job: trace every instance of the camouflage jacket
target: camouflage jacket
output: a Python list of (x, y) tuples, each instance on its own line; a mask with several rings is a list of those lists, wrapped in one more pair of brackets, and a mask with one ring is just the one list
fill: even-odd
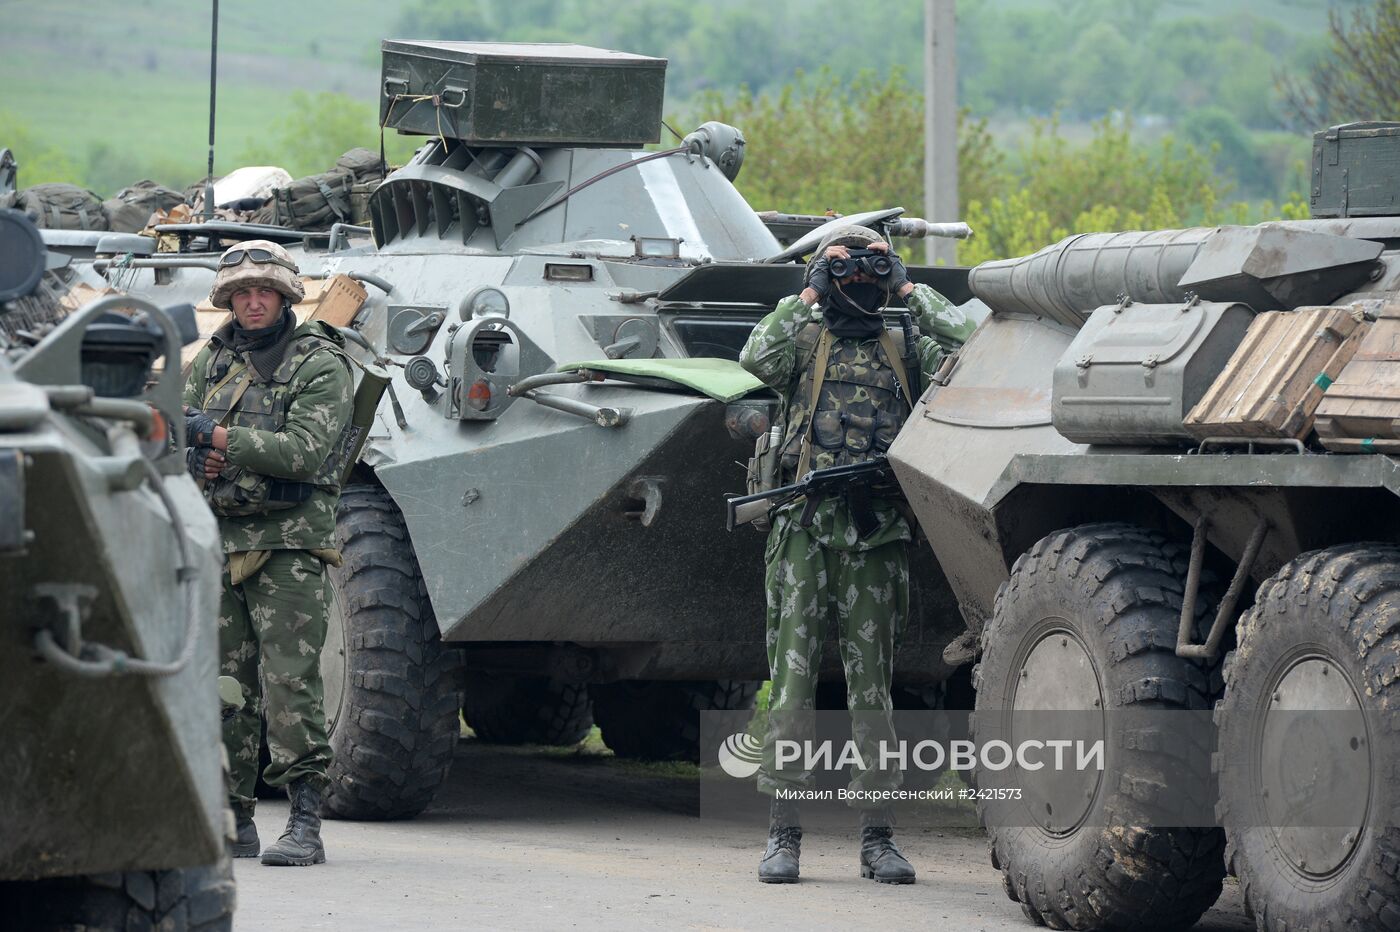
[[(803, 393), (814, 340), (810, 335), (820, 331), (821, 310), (807, 307), (796, 295), (785, 298), (755, 328), (741, 352), (740, 362), (743, 367), (779, 393), (785, 417), (783, 447), (795, 451), (808, 424), (810, 399)], [(905, 301), (921, 333), (917, 343), (920, 371), (917, 386), (909, 386), (914, 399), (919, 398), (946, 352), (959, 348), (975, 327), (975, 323), (935, 290), (918, 283)], [(892, 501), (876, 501), (876, 512), (882, 528), (863, 540), (858, 538), (842, 499), (828, 499), (818, 510), (810, 531), (822, 544), (839, 549), (867, 550), (898, 539), (910, 540), (910, 528)], [(884, 358), (876, 340), (833, 339), (830, 366), (841, 366), (852, 360)], [(798, 501), (775, 513), (771, 541), (779, 539), (782, 529), (793, 521), (804, 502)], [(785, 456), (781, 482), (794, 481), (795, 456)], [(813, 461), (812, 466), (831, 465)]]
[(239, 469), (276, 479), (313, 484), (309, 498), (293, 505), (251, 514), (218, 517), (225, 552), (279, 549), (321, 549), (334, 547), (335, 510), (339, 495), (337, 468), (352, 410), (354, 381), (347, 364), (336, 351), (344, 343), (340, 335), (316, 322), (306, 322), (297, 327), (281, 364), (269, 380), (253, 383), (224, 420), (229, 395), (243, 379), (256, 378), (250, 366), (220, 388), (235, 361), (247, 362), (215, 335), (195, 358), (183, 395), (184, 404), (200, 408), (228, 428), (226, 477)]

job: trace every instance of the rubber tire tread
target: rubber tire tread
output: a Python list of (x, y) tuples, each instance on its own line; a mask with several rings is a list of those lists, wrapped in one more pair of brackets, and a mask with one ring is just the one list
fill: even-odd
[(117, 872), (40, 881), (0, 883), (0, 914), (6, 915), (6, 928), (20, 932), (69, 928), (112, 929), (137, 931), (158, 929), (162, 932), (230, 932), (236, 903), (236, 889), (231, 858), (225, 857), (211, 866), (149, 871)]
[[(1343, 868), (1353, 876), (1322, 891), (1302, 891), (1269, 865), (1257, 839), (1231, 827), (1234, 812), (1253, 808), (1252, 798), (1242, 799), (1240, 782), (1230, 778), (1229, 770), (1249, 771), (1237, 755), (1247, 753), (1240, 710), (1258, 706), (1272, 664), (1260, 655), (1288, 649), (1289, 645), (1333, 639), (1333, 661), (1343, 663), (1366, 694), (1362, 700), (1365, 707), (1382, 711), (1372, 721), (1386, 725), (1400, 706), (1400, 692), (1395, 672), (1400, 666), (1400, 546), (1387, 543), (1353, 543), (1301, 554), (1260, 585), (1254, 606), (1237, 622), (1237, 646), (1226, 659), (1226, 693), (1217, 706), (1221, 746), (1214, 763), (1222, 777), (1217, 816), (1232, 836), (1226, 859), (1240, 884), (1246, 909), (1261, 932), (1306, 929), (1322, 932), (1400, 929), (1400, 829), (1395, 826), (1400, 799), (1391, 788), (1389, 810), (1372, 815), (1351, 864)], [(1392, 750), (1377, 766), (1383, 769), (1382, 786), (1400, 787), (1400, 756)], [(1400, 735), (1392, 732), (1371, 743), (1383, 752), (1396, 748)]]
[(696, 682), (626, 681), (590, 687), (595, 719), (605, 743), (618, 757), (652, 761), (700, 761), (700, 711), (752, 709), (760, 683), (750, 681), (718, 680)]
[[(978, 699), (972, 730), (998, 684), (982, 681), (999, 653), (1013, 654), (1029, 631), (1017, 631), (1017, 604), (1045, 587), (1070, 616), (1082, 605), (1093, 622), (1080, 633), (1098, 639), (1109, 668), (1104, 670), (1106, 707), (1209, 710), (1222, 688), (1220, 664), (1177, 658), (1175, 646), (1188, 560), (1187, 551), (1157, 532), (1129, 524), (1101, 523), (1057, 531), (1043, 538), (1019, 558), (997, 594), (993, 616), (981, 634), (981, 660), (973, 670)], [(1111, 797), (1112, 814), (1103, 826), (1080, 829), (1098, 835), (1092, 846), (1084, 835), (1082, 857), (1053, 857), (1036, 830), (988, 825), (989, 808), (979, 804), (979, 817), (989, 836), (991, 864), (1002, 872), (1005, 892), (1033, 922), (1056, 929), (1103, 930), (1124, 928), (1161, 930), (1189, 928), (1214, 904), (1223, 887), (1225, 837), (1219, 828), (1154, 828), (1145, 803), (1105, 784), (1099, 794)], [(1192, 780), (1210, 781), (1209, 749), (1203, 747), (1189, 760), (1139, 748), (1133, 751), (1140, 763), (1159, 757), (1163, 769), (1193, 766)], [(1196, 633), (1200, 639), (1214, 612), (1216, 593), (1213, 578), (1203, 580), (1197, 606)]]
[(505, 745), (531, 744), (553, 746), (572, 746), (585, 739), (593, 726), (593, 713), (587, 685), (556, 680), (551, 678), (477, 673), (466, 677), (462, 716), (480, 741)]
[(347, 643), (345, 696), (341, 714), (331, 734), (332, 756), (322, 814), (334, 818), (365, 820), (411, 819), (425, 809), (448, 775), (460, 732), (459, 712), (462, 704), (460, 651), (443, 646), (404, 520), (389, 495), (375, 484), (354, 484), (343, 490), (337, 511), (337, 540), (344, 564), (330, 571), (344, 607)]

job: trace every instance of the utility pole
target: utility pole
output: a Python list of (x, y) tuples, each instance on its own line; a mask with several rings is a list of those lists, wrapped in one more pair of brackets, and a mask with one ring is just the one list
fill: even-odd
[[(957, 145), (957, 108), (955, 42), (955, 0), (925, 0), (924, 83), (925, 148), (924, 153), (925, 217), (931, 222), (951, 222), (959, 220)], [(954, 265), (956, 240), (931, 236), (927, 241), (927, 263)]]

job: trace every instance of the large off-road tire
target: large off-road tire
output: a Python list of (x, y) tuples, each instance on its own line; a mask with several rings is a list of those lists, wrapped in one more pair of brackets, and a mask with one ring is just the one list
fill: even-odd
[(564, 746), (577, 744), (587, 736), (593, 724), (592, 708), (586, 684), (564, 682), (547, 677), (510, 676), (483, 672), (470, 674), (466, 679), (462, 715), (478, 739), (490, 743), (510, 745), (529, 744)]
[(227, 932), (231, 930), (235, 901), (235, 883), (230, 859), (225, 857), (211, 867), (122, 872), (41, 881), (0, 883), (0, 915), (5, 915), (4, 927), (20, 932), (60, 929), (106, 929), (125, 930), (158, 929), (170, 932)]
[(755, 682), (720, 680), (695, 682), (627, 681), (590, 687), (594, 714), (604, 742), (617, 756), (642, 760), (700, 762), (700, 711), (752, 709), (759, 684)]
[[(1226, 662), (1227, 692), (1217, 707), (1220, 818), (1230, 838), (1230, 863), (1259, 930), (1400, 930), (1400, 821), (1400, 743), (1393, 724), (1400, 693), (1395, 677), (1400, 654), (1400, 548), (1392, 544), (1353, 544), (1305, 554), (1288, 563), (1260, 587), (1256, 603), (1238, 622), (1237, 647)], [(1322, 710), (1317, 718), (1296, 714), (1298, 710)], [(1288, 816), (1303, 810), (1317, 815), (1304, 819)], [(1310, 821), (1326, 823), (1322, 828), (1295, 824)]]
[[(981, 634), (981, 660), (973, 675), (977, 691), (973, 730), (981, 741), (1015, 710), (1104, 708), (1105, 767), (1087, 794), (1081, 781), (1052, 808), (1039, 801), (1002, 807), (979, 804), (979, 813), (990, 836), (992, 865), (1002, 871), (1005, 890), (1034, 922), (1059, 929), (1186, 929), (1218, 899), (1224, 873), (1224, 835), (1218, 828), (1164, 828), (1154, 799), (1169, 786), (1183, 790), (1187, 781), (1204, 799), (1211, 800), (1209, 734), (1201, 736), (1200, 744), (1135, 740), (1114, 709), (1209, 710), (1220, 688), (1218, 664), (1179, 659), (1174, 651), (1188, 554), (1159, 534), (1126, 524), (1093, 524), (1052, 533), (1020, 557), (998, 594), (994, 614)], [(1198, 628), (1214, 606), (1213, 587), (1203, 586), (1197, 609)], [(995, 776), (977, 772), (979, 785)]]
[(330, 571), (333, 597), (332, 618), (322, 659), (332, 760), (323, 811), (333, 818), (381, 820), (411, 818), (425, 809), (448, 774), (458, 737), (461, 701), (459, 652), (443, 647), (405, 524), (390, 497), (379, 486), (359, 484), (344, 489), (337, 512), (337, 543), (345, 564)]

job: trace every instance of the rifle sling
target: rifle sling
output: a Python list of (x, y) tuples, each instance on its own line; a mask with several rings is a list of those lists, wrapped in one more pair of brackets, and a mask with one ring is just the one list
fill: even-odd
[(814, 428), (815, 415), (829, 360), (832, 338), (831, 332), (823, 326), (812, 364), (815, 368), (813, 373), (806, 424), (800, 446), (800, 452), (797, 473), (799, 479), (807, 474), (809, 470), (811, 455), (811, 438)]

